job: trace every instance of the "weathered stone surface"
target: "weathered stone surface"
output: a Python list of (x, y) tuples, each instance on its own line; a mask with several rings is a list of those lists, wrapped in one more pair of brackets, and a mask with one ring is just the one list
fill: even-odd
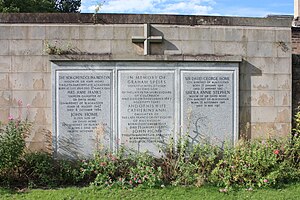
[(47, 71), (47, 67), (49, 60), (48, 56), (26, 56), (20, 55), (22, 56), (13, 56), (11, 59), (12, 72), (45, 72)]
[(159, 149), (168, 145), (168, 143), (173, 136), (174, 138), (175, 122), (175, 71), (159, 70), (154, 71), (152, 70), (120, 70), (119, 73), (118, 88), (119, 92), (118, 99), (118, 115), (119, 122), (118, 127), (121, 143), (128, 148), (140, 152), (148, 151), (157, 155), (159, 155)]
[(0, 15), (0, 23), (75, 23), (77, 24), (86, 23), (115, 24), (142, 24), (146, 23), (159, 24), (165, 24), (172, 25), (170, 24), (183, 25), (213, 25), (236, 26), (246, 26), (269, 27), (275, 26), (276, 27), (290, 27), (292, 22), (292, 17), (277, 17), (257, 18), (235, 17), (213, 16), (203, 16), (181, 15), (162, 15), (154, 14), (156, 15), (140, 14), (97, 14), (95, 17), (94, 14), (65, 13), (20, 13), (16, 14), (2, 13)]
[(271, 42), (275, 41), (276, 34), (275, 29), (271, 28), (256, 28), (250, 29), (250, 28), (245, 30), (246, 33), (244, 37), (246, 37), (243, 39), (249, 42)]
[(10, 41), (8, 40), (2, 40), (4, 39), (0, 40), (1, 47), (0, 50), (0, 55), (8, 55), (10, 54), (10, 50), (9, 45), (10, 47)]
[(7, 109), (11, 104), (11, 92), (9, 91), (0, 91), (0, 107), (2, 108), (6, 107)]
[(58, 157), (62, 156), (71, 158), (90, 157), (94, 154), (97, 149), (106, 148), (110, 149), (112, 122), (112, 99), (112, 71), (106, 70), (93, 70), (88, 71), (80, 70), (70, 70), (67, 69), (54, 71), (54, 75), (53, 79), (55, 82), (54, 94), (56, 94), (55, 104), (55, 113), (57, 117), (55, 121), (56, 135), (52, 135), (55, 139), (54, 147)]
[(103, 40), (108, 39), (106, 40), (113, 39), (114, 37), (113, 26), (111, 25), (101, 26), (103, 25), (87, 25), (83, 26), (79, 26), (79, 38), (83, 38), (86, 40), (92, 40), (99, 39)]
[(238, 72), (237, 68), (226, 71), (226, 67), (218, 70), (198, 69), (197, 71), (193, 70), (185, 70), (181, 71), (181, 124), (184, 132), (188, 134), (194, 144), (206, 142), (223, 146), (225, 141), (233, 144), (237, 139), (237, 106), (238, 102), (237, 97), (238, 90), (236, 85)]
[(277, 55), (276, 44), (271, 42), (248, 42), (247, 45), (247, 56), (250, 57), (276, 57)]
[(210, 41), (202, 41), (196, 40), (198, 41), (182, 41), (182, 53), (186, 55), (210, 54), (214, 54), (214, 46), (212, 42)]
[(226, 54), (231, 55), (243, 55), (245, 54), (247, 49), (246, 49), (244, 44), (239, 42), (227, 42), (225, 39), (224, 41), (226, 42), (215, 42), (214, 45), (214, 53), (218, 55), (222, 55)]
[(5, 26), (1, 25), (0, 28), (0, 40), (5, 39), (3, 40), (7, 39), (10, 39), (10, 26), (9, 25)]
[(37, 108), (42, 108), (49, 107), (49, 105), (47, 105), (48, 100), (46, 99), (51, 99), (51, 96), (47, 96), (47, 92), (45, 91), (13, 91), (12, 94), (12, 100), (14, 105), (17, 105), (18, 100), (22, 100), (24, 103), (28, 104), (32, 107)]
[(10, 79), (10, 87), (14, 90), (25, 90), (23, 91), (30, 90), (40, 90), (49, 89), (51, 88), (51, 84), (49, 80), (51, 78), (45, 73), (31, 73), (26, 72), (22, 73), (12, 73)]
[(251, 126), (251, 131), (253, 134), (253, 139), (267, 139), (271, 137), (274, 138), (278, 138), (287, 137), (291, 127), (290, 123), (253, 123)]
[[(239, 80), (240, 96), (240, 116), (241, 132), (248, 123), (250, 127), (245, 133), (249, 138), (254, 138), (258, 133), (251, 127), (255, 124), (260, 124), (264, 133), (268, 132), (269, 123), (273, 123), (273, 130), (277, 130), (280, 134), (284, 131), (289, 132), (287, 124), (292, 123), (288, 114), (292, 104), (296, 107), (300, 98), (298, 84), (300, 77), (297, 66), (293, 68), (293, 84), (291, 80), (291, 50), (296, 54), (299, 50), (299, 28), (292, 28), (293, 35), (291, 44), (291, 19), (282, 17), (253, 18), (201, 16), (147, 15), (99, 14), (95, 17), (91, 14), (10, 14), (0, 13), (0, 51), (1, 87), (2, 95), (0, 102), (5, 121), (10, 111), (8, 107), (16, 107), (15, 100), (24, 94), (24, 104), (31, 103), (34, 115), (31, 119), (35, 120), (37, 125), (48, 127), (52, 117), (51, 108), (56, 104), (51, 102), (51, 98), (55, 96), (51, 94), (51, 68), (49, 60), (82, 61), (148, 61), (152, 63), (177, 61), (188, 63), (192, 61), (197, 62), (239, 62), (240, 73)], [(152, 55), (143, 56), (144, 44), (136, 44), (131, 42), (132, 36), (143, 36), (143, 23), (152, 23), (151, 35), (164, 37), (163, 44), (151, 44), (150, 48)], [(68, 54), (48, 56), (45, 50), (47, 42), (59, 49), (70, 50)], [(266, 106), (277, 111), (273, 122), (260, 116)], [(291, 103), (291, 90), (293, 85), (294, 97)], [(253, 107), (262, 108), (261, 111), (254, 112)], [(40, 102), (46, 99), (45, 103)]]
[(75, 39), (79, 39), (79, 26), (65, 25), (57, 25), (55, 26), (46, 26), (46, 33), (45, 35), (46, 39), (59, 40), (66, 40)]
[(10, 43), (10, 55), (16, 56), (19, 55), (43, 55), (44, 50), (43, 47), (43, 42), (40, 40), (11, 40)]
[(0, 68), (1, 72), (10, 72), (11, 70), (11, 56), (0, 56)]

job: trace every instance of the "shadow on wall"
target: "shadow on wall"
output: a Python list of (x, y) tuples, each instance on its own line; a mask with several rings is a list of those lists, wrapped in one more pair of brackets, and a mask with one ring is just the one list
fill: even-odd
[(240, 91), (239, 98), (239, 129), (239, 138), (251, 139), (251, 88), (252, 84), (251, 79), (252, 76), (262, 76), (262, 71), (247, 61), (243, 59), (242, 63), (240, 65), (240, 70), (239, 91)]
[[(300, 106), (300, 54), (293, 54), (292, 57), (292, 116), (295, 116), (296, 112), (300, 109), (297, 108)], [(294, 125), (294, 120), (293, 123)]]
[[(150, 52), (151, 50), (151, 54), (156, 55), (163, 55), (167, 53), (168, 51), (172, 51), (172, 54), (176, 53), (177, 50), (179, 52), (179, 48), (178, 50), (177, 46), (165, 39), (163, 39), (163, 42), (161, 43), (151, 43), (150, 48), (151, 46)], [(162, 36), (164, 38), (164, 34), (160, 31), (154, 27), (151, 27), (151, 36)], [(181, 53), (177, 53), (179, 54)]]

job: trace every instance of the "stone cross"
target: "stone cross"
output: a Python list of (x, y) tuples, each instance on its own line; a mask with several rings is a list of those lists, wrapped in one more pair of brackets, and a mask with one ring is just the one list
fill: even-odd
[(300, 0), (294, 0), (294, 18), (297, 19), (299, 18), (300, 14)]
[(162, 43), (163, 39), (163, 37), (161, 36), (151, 36), (151, 28), (150, 24), (144, 24), (144, 36), (133, 36), (132, 38), (132, 42), (135, 43), (144, 43), (144, 55), (149, 55), (150, 53), (150, 43)]

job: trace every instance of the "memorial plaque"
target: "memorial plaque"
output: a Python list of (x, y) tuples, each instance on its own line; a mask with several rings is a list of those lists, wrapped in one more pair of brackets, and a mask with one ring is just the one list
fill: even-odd
[(72, 64), (63, 62), (53, 66), (53, 95), (56, 99), (52, 102), (55, 107), (53, 114), (54, 118), (53, 145), (55, 152), (58, 156), (72, 158), (89, 158), (98, 150), (106, 149), (116, 151), (121, 145), (127, 149), (137, 152), (143, 152), (147, 151), (156, 156), (164, 155), (159, 150), (167, 146), (172, 138), (177, 142), (178, 136), (187, 134), (193, 144), (210, 143), (223, 146), (225, 141), (233, 142), (237, 139), (238, 121), (238, 64), (230, 63), (175, 62), (93, 62), (89, 63), (81, 62)]
[(110, 136), (112, 120), (112, 71), (72, 70), (62, 70), (60, 71), (56, 71), (56, 88), (57, 118), (57, 136), (56, 140), (57, 144), (57, 154), (66, 157), (73, 158), (90, 157), (94, 154), (96, 149), (104, 148), (104, 146), (109, 147), (110, 143)]
[(224, 71), (216, 70), (205, 70), (181, 71), (181, 110), (183, 130), (188, 132), (191, 140), (193, 144), (206, 143), (215, 144), (219, 146), (223, 146), (224, 142), (232, 142), (234, 141), (236, 121), (236, 90), (235, 86), (236, 80), (236, 71), (226, 71), (226, 67)]
[(174, 121), (175, 111), (175, 75), (174, 71), (160, 70), (141, 70), (137, 71), (125, 70), (121, 70), (118, 75), (119, 79), (118, 81), (119, 97), (118, 103), (119, 113), (119, 134), (122, 144), (128, 148), (140, 152), (149, 151), (155, 155), (159, 155), (159, 148), (166, 145), (169, 141), (171, 135), (173, 135), (175, 123)]

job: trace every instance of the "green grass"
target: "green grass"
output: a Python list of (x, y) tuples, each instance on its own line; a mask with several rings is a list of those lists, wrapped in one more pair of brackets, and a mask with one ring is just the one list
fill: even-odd
[(199, 188), (195, 188), (173, 187), (161, 189), (146, 189), (138, 188), (133, 190), (111, 189), (97, 189), (89, 187), (83, 188), (69, 188), (53, 190), (46, 190), (36, 189), (23, 192), (18, 192), (0, 188), (0, 199), (41, 199), (45, 200), (62, 199), (103, 199), (107, 200), (112, 199), (133, 199), (137, 200), (140, 199), (145, 200), (149, 199), (153, 200), (170, 199), (190, 199), (214, 199), (218, 200), (229, 199), (261, 199), (280, 200), (284, 199), (291, 200), (296, 200), (300, 199), (300, 183), (289, 185), (281, 189), (262, 189), (251, 191), (242, 190), (236, 191), (232, 191), (228, 193), (220, 193), (218, 188), (214, 187), (206, 186)]

